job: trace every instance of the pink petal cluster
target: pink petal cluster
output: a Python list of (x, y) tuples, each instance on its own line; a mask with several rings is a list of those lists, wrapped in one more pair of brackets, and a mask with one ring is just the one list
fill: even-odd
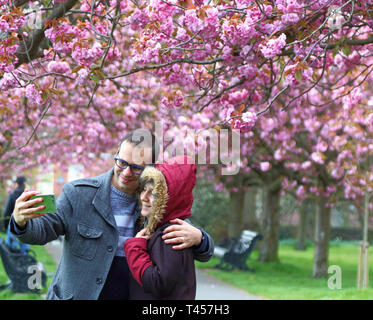
[(9, 73), (5, 73), (1, 79), (0, 80), (0, 90), (4, 90), (4, 91), (14, 87), (17, 86), (18, 83), (17, 80), (13, 74)]
[(268, 171), (268, 169), (269, 171), (271, 167), (271, 163), (266, 161), (267, 162), (261, 162), (260, 165), (260, 170), (264, 172)]
[(205, 39), (214, 38), (219, 34), (220, 30), (220, 24), (218, 16), (218, 12), (217, 8), (210, 7), (203, 10), (203, 13), (200, 19), (196, 14), (202, 9), (191, 9), (186, 11), (183, 19), (185, 25), (188, 29), (194, 33), (200, 33)]
[(286, 44), (286, 36), (283, 32), (278, 38), (268, 40), (265, 44), (261, 44), (260, 43), (259, 48), (265, 58), (270, 59), (274, 58), (275, 57), (281, 53)]
[(10, 23), (4, 19), (5, 17), (6, 16), (2, 16), (0, 19), (0, 32), (14, 32), (16, 31), (23, 26), (26, 20), (25, 16), (19, 16), (14, 19), (13, 18), (11, 23)]
[(75, 81), (79, 84), (81, 84), (81, 85), (85, 83), (86, 83), (89, 73), (87, 69), (83, 68), (81, 69), (77, 72), (78, 76), (77, 76)]
[(49, 72), (51, 72), (65, 74), (69, 73), (70, 69), (70, 65), (65, 61), (53, 61), (49, 62), (47, 67)]
[(255, 28), (255, 24), (249, 16), (245, 21), (236, 24), (229, 20), (224, 21), (222, 28), (223, 31), (227, 40), (233, 44), (246, 45), (249, 41), (257, 36), (257, 32)]
[(180, 90), (176, 90), (178, 91), (172, 93), (166, 97), (162, 97), (161, 100), (161, 102), (166, 109), (170, 109), (179, 108), (183, 105), (183, 96), (181, 91)]
[(142, 10), (136, 8), (133, 14), (129, 17), (129, 21), (130, 25), (133, 30), (139, 30), (145, 27), (150, 21), (150, 20), (147, 14)]
[(232, 121), (234, 121), (234, 125), (233, 127), (234, 129), (238, 129), (242, 132), (247, 132), (251, 131), (253, 127), (254, 127), (257, 120), (257, 115), (253, 112), (252, 112), (249, 111), (242, 114), (241, 119), (236, 119)]
[(88, 67), (90, 66), (102, 57), (104, 51), (103, 50), (100, 44), (96, 43), (92, 47), (78, 46), (72, 53), (72, 58), (74, 59), (81, 65)]
[(36, 86), (33, 84), (27, 85), (25, 93), (27, 98), (33, 103), (37, 104), (38, 105), (42, 105), (43, 101), (42, 97), (41, 96), (41, 91), (36, 89)]

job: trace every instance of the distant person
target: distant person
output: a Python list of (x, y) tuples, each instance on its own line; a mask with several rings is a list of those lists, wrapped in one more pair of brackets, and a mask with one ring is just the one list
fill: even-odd
[(196, 280), (193, 251), (190, 247), (179, 251), (173, 250), (171, 245), (167, 244), (162, 240), (163, 232), (170, 225), (170, 220), (179, 219), (183, 220), (190, 217), (193, 200), (193, 191), (196, 181), (196, 164), (187, 164), (187, 157), (180, 157), (184, 162), (179, 161), (175, 158), (170, 160), (170, 164), (165, 163), (151, 167), (146, 167), (140, 177), (141, 222), (138, 229), (143, 228), (137, 233), (135, 238), (130, 238), (124, 243), (124, 247), (129, 267), (132, 274), (130, 285), (130, 299), (139, 300), (194, 300), (196, 295)]
[(26, 179), (24, 176), (18, 176), (15, 181), (16, 187), (12, 193), (8, 197), (4, 210), (3, 217), (5, 218), (4, 223), (4, 227), (7, 232), (6, 243), (11, 249), (15, 250), (19, 249), (22, 253), (26, 254), (30, 246), (21, 242), (10, 232), (9, 223), (10, 218), (14, 210), (15, 205), (16, 201), (20, 195), (24, 192)]

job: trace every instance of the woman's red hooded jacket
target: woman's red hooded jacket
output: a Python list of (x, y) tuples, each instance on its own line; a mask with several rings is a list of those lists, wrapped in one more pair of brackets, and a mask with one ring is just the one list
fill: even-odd
[(171, 244), (165, 244), (162, 238), (164, 229), (170, 225), (169, 221), (176, 218), (185, 219), (190, 216), (193, 202), (193, 195), (192, 191), (196, 182), (196, 165), (187, 163), (187, 157), (177, 157), (164, 164), (160, 164), (153, 167), (146, 167), (140, 178), (153, 181), (154, 186), (153, 193), (157, 194), (153, 206), (152, 214), (147, 227), (153, 228), (154, 232), (149, 240), (142, 238), (131, 238), (125, 242), (124, 249), (133, 278), (130, 285), (130, 299), (172, 299), (176, 300), (183, 299), (195, 299), (196, 285), (193, 250), (189, 248), (181, 250), (174, 250)]

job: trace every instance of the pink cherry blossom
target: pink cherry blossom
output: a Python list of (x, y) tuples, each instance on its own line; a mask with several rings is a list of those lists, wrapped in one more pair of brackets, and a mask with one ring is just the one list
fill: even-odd
[(40, 90), (37, 90), (34, 84), (31, 84), (26, 87), (26, 97), (33, 103), (40, 105), (43, 103), (43, 99), (42, 99)]
[(260, 166), (261, 171), (265, 171), (264, 172), (269, 170), (271, 168), (271, 164), (268, 162), (262, 162), (261, 161)]
[(49, 72), (52, 72), (64, 74), (69, 72), (70, 71), (70, 67), (68, 63), (64, 61), (52, 61), (50, 62), (49, 62), (47, 67)]
[(0, 79), (0, 90), (4, 90), (4, 91), (14, 87), (18, 84), (17, 79), (16, 79), (14, 74), (9, 73), (5, 73), (2, 79)]
[(86, 81), (89, 74), (88, 70), (84, 68), (81, 69), (77, 72), (78, 76), (77, 75), (76, 82), (79, 84), (84, 84)]
[(323, 153), (317, 152), (313, 152), (311, 155), (311, 159), (316, 163), (320, 164), (324, 164), (324, 160), (322, 154)]
[(300, 187), (299, 185), (296, 191), (296, 195), (298, 199), (298, 200), (302, 202), (303, 201), (307, 198), (307, 193), (305, 188), (302, 184)]
[(150, 21), (148, 15), (143, 11), (137, 8), (136, 8), (132, 15), (130, 16), (129, 21), (132, 29), (134, 30), (138, 30), (144, 27)]
[(277, 55), (281, 53), (282, 49), (286, 44), (286, 36), (283, 32), (278, 38), (268, 40), (266, 44), (263, 44), (259, 45), (259, 49), (260, 49), (264, 57), (268, 59), (274, 58)]

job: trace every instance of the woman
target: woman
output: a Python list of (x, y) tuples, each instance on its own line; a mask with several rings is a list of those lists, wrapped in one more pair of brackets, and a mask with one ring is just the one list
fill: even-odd
[[(191, 248), (180, 250), (173, 250), (171, 244), (165, 244), (162, 238), (163, 230), (170, 225), (169, 221), (176, 218), (185, 219), (190, 216), (193, 199), (192, 191), (196, 181), (196, 166), (188, 164), (168, 163), (145, 168), (140, 178), (140, 197), (142, 209), (140, 225), (145, 227), (133, 238), (128, 239), (123, 246), (132, 275), (130, 287), (130, 299), (148, 300), (155, 299), (195, 299), (196, 289), (196, 282), (193, 253)], [(186, 163), (187, 157), (174, 158), (174, 162), (181, 159)]]

